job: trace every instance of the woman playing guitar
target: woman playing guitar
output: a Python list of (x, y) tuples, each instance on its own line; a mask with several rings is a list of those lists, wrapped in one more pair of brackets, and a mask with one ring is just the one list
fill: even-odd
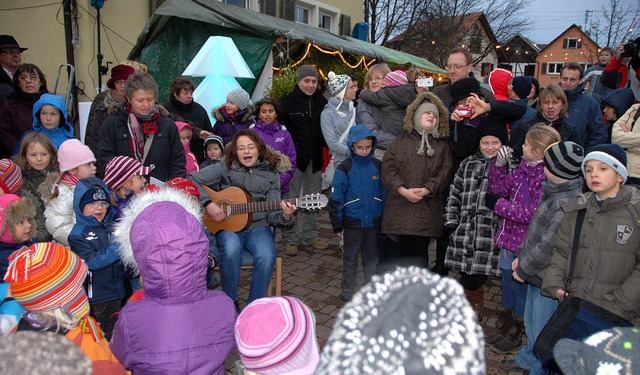
[[(243, 189), (251, 196), (251, 202), (280, 201), (279, 208), (269, 211), (252, 213), (251, 222), (245, 229), (238, 232), (219, 230), (216, 235), (220, 249), (220, 269), (223, 289), (235, 303), (239, 311), (237, 288), (242, 261), (243, 249), (247, 249), (254, 257), (250, 291), (247, 304), (258, 298), (265, 297), (268, 285), (272, 275), (276, 255), (274, 241), (270, 226), (289, 228), (294, 224), (292, 217), (296, 209), (296, 205), (280, 200), (280, 186), (279, 171), (291, 163), (285, 155), (273, 153), (253, 130), (241, 130), (235, 134), (232, 141), (225, 149), (225, 157), (223, 161), (186, 176), (199, 186), (206, 185), (217, 191), (233, 186)], [(214, 221), (221, 222), (229, 217), (229, 213), (213, 201), (202, 187), (200, 202)]]

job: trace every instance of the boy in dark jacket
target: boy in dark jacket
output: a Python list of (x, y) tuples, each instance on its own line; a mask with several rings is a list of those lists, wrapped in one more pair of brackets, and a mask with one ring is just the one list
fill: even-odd
[(370, 130), (364, 125), (355, 125), (348, 131), (347, 144), (350, 150), (350, 157), (342, 162), (338, 167), (334, 176), (329, 204), (329, 209), (332, 226), (337, 237), (344, 239), (342, 299), (348, 301), (357, 290), (356, 278), (358, 253), (361, 254), (365, 279), (365, 283), (369, 281), (375, 272), (378, 262), (378, 248), (377, 241), (380, 234), (381, 221), (386, 197), (386, 191), (381, 179), (381, 162), (372, 156), (376, 147), (376, 138)]
[(122, 308), (121, 301), (125, 296), (124, 276), (123, 267), (119, 259), (118, 244), (111, 240), (112, 227), (114, 223), (114, 210), (109, 203), (109, 191), (103, 181), (93, 176), (79, 181), (74, 192), (74, 200), (73, 204), (76, 217), (76, 222), (68, 238), (71, 250), (83, 259), (90, 271), (86, 281), (87, 294), (91, 308), (91, 313), (100, 324), (106, 338), (110, 340), (114, 325), (117, 318), (113, 315)]

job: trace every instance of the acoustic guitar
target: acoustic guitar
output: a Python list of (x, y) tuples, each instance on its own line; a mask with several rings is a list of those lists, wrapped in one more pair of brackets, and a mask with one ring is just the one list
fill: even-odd
[[(252, 223), (252, 213), (276, 210), (280, 209), (280, 204), (281, 200), (252, 202), (250, 194), (238, 187), (229, 187), (217, 192), (204, 185), (202, 187), (207, 193), (212, 201), (218, 205), (225, 212), (226, 216), (222, 221), (216, 222), (208, 213), (206, 209), (204, 209), (203, 219), (205, 227), (212, 233), (216, 233), (221, 230), (225, 230), (233, 232), (238, 232), (247, 228)], [(284, 199), (284, 201), (296, 205), (297, 209), (316, 210), (326, 206), (328, 202), (327, 197), (323, 194), (318, 193), (304, 196), (299, 198)]]

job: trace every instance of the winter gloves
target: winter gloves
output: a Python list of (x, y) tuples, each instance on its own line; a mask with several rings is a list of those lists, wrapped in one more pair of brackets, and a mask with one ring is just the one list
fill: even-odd
[(496, 159), (495, 165), (498, 167), (501, 167), (507, 164), (511, 158), (513, 153), (513, 149), (511, 147), (507, 146), (502, 146), (498, 152)]

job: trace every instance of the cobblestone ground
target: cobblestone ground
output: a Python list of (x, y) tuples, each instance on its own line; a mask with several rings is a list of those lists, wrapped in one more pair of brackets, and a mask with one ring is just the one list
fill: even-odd
[[(317, 250), (310, 247), (300, 246), (300, 254), (295, 257), (286, 256), (279, 232), (276, 237), (276, 245), (277, 255), (283, 258), (283, 295), (291, 295), (300, 299), (313, 309), (317, 322), (316, 331), (320, 348), (324, 346), (329, 336), (338, 313), (344, 303), (340, 298), (340, 286), (342, 274), (342, 255), (331, 229), (327, 210), (323, 209), (320, 213), (318, 225), (320, 238), (330, 244), (329, 248), (325, 250)], [(485, 335), (491, 335), (495, 330), (497, 310), (500, 303), (501, 293), (500, 278), (490, 278), (484, 287), (485, 313), (482, 324)], [(508, 354), (498, 354), (486, 349), (487, 374), (492, 375), (521, 374), (521, 372), (512, 372), (501, 370), (499, 364), (502, 359), (514, 358), (516, 353)], [(249, 271), (243, 271), (240, 280), (239, 296), (241, 308), (243, 307), (249, 292), (250, 275)], [(239, 360), (235, 349), (226, 361), (226, 374), (236, 374), (235, 363)], [(431, 244), (429, 259), (432, 263), (435, 259), (435, 242)], [(363, 281), (361, 268), (358, 276), (359, 284)], [(450, 277), (456, 277), (455, 273), (451, 272)]]

